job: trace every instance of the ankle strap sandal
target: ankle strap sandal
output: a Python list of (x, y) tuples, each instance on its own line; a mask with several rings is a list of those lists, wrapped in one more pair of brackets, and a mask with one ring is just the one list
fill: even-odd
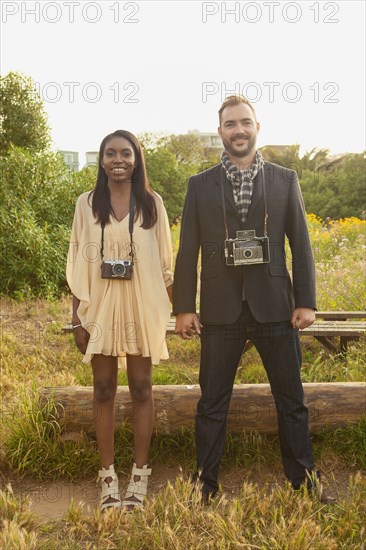
[[(98, 477), (102, 482), (101, 501), (101, 513), (107, 508), (111, 508), (112, 507), (117, 508), (121, 508), (121, 499), (119, 491), (118, 477), (117, 476), (114, 469), (113, 463), (108, 469), (103, 468), (99, 470)], [(108, 502), (108, 501), (111, 498), (115, 499)]]
[[(135, 462), (133, 465), (130, 481), (123, 501), (122, 506), (130, 508), (130, 507), (134, 507), (143, 506), (144, 501), (146, 498), (147, 493), (148, 477), (152, 471), (146, 464), (141, 468), (137, 468)], [(135, 476), (139, 476), (141, 478), (137, 481), (134, 481)]]

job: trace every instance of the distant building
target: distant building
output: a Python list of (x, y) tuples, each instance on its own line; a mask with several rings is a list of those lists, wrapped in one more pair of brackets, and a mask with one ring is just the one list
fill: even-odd
[(70, 170), (75, 172), (79, 170), (79, 154), (78, 152), (70, 151), (59, 151), (61, 150), (57, 151), (62, 155), (64, 163)]
[(88, 151), (90, 152), (86, 152), (85, 157), (86, 155), (86, 166), (88, 166), (98, 164), (98, 158), (99, 152), (97, 151)]
[(206, 147), (214, 149), (218, 149), (222, 150), (223, 148), (222, 142), (220, 137), (219, 137), (217, 133), (201, 132), (197, 130), (189, 130), (187, 135), (194, 135), (200, 138), (201, 141), (204, 147)]

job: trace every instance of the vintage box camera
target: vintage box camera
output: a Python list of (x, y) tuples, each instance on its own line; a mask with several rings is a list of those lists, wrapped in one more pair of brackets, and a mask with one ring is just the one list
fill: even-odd
[(132, 276), (133, 266), (132, 262), (128, 260), (106, 260), (101, 263), (101, 278), (108, 279), (123, 279), (130, 280)]
[(246, 265), (268, 263), (270, 260), (269, 247), (269, 241), (268, 237), (256, 237), (256, 233), (255, 230), (242, 230), (236, 232), (236, 239), (225, 239), (225, 255), (226, 265), (231, 266), (237, 266)]

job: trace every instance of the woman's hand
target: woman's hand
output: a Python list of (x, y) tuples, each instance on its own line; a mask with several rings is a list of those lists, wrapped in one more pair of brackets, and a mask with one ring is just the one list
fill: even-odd
[(196, 335), (200, 335), (202, 326), (196, 314), (194, 313), (177, 313), (176, 320), (175, 333), (180, 335), (184, 339), (189, 339)]
[(88, 331), (81, 326), (77, 326), (73, 331), (76, 345), (79, 351), (84, 355), (89, 341), (90, 335)]

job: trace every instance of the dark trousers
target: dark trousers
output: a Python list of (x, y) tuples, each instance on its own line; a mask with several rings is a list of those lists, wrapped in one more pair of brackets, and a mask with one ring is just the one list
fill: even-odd
[(267, 373), (276, 408), (281, 452), (285, 474), (296, 489), (307, 479), (307, 472), (313, 472), (314, 462), (308, 427), (308, 408), (303, 404), (304, 396), (300, 374), (301, 362), (301, 352), (298, 331), (293, 329), (290, 322), (268, 323), (262, 324), (255, 321), (245, 301), (238, 322), (228, 325), (206, 325), (202, 328), (201, 341), (200, 385), (202, 394), (197, 406), (196, 427), (197, 472), (203, 485), (202, 489), (203, 493), (215, 493), (218, 489), (218, 477), (220, 463), (225, 444), (227, 418), (235, 376), (245, 344), (248, 339), (252, 340), (259, 353)]

